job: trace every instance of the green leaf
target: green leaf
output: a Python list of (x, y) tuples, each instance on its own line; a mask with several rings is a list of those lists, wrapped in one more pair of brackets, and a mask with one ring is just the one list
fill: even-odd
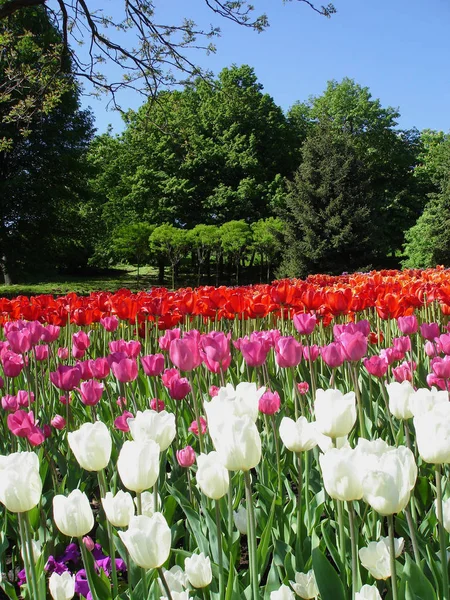
[(346, 600), (342, 583), (336, 571), (319, 548), (318, 546), (312, 549), (312, 556), (313, 568), (322, 600)]
[(405, 598), (408, 599), (408, 593), (411, 600), (436, 600), (436, 595), (433, 586), (423, 572), (424, 565), (419, 567), (411, 558), (410, 556), (406, 554), (405, 562), (405, 566), (403, 570), (402, 581), (404, 580), (405, 584)]
[(275, 512), (277, 496), (274, 496), (271, 507), (268, 520), (267, 521), (261, 536), (260, 542), (258, 546), (257, 553), (257, 557), (258, 571), (260, 575), (265, 571), (270, 555), (268, 551), (269, 545), (271, 538), (273, 521)]
[(18, 598), (15, 589), (13, 585), (7, 581), (3, 579), (0, 583), (0, 587), (2, 588), (6, 595), (10, 600), (18, 600)]

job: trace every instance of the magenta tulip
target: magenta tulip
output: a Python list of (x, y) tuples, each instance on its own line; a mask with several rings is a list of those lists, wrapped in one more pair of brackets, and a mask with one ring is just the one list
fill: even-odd
[(115, 419), (114, 423), (114, 427), (119, 430), (123, 432), (129, 432), (129, 427), (128, 422), (127, 422), (129, 418), (133, 418), (133, 414), (132, 413), (128, 411), (124, 411), (124, 413), (120, 416)]
[(182, 371), (191, 371), (200, 365), (202, 361), (200, 354), (197, 340), (193, 337), (185, 337), (181, 339), (174, 339), (171, 343), (169, 351), (169, 355), (172, 363)]
[(60, 334), (60, 327), (55, 325), (48, 325), (44, 327), (43, 328), (41, 332), (41, 339), (46, 343), (51, 343), (57, 340)]
[(100, 400), (104, 390), (104, 387), (102, 383), (100, 383), (94, 379), (81, 383), (80, 388), (81, 399), (84, 405), (93, 406), (97, 404)]
[(397, 319), (397, 325), (399, 329), (403, 334), (408, 335), (412, 335), (418, 331), (418, 323), (417, 319), (415, 315), (408, 316), (400, 317)]
[(125, 358), (117, 362), (113, 362), (111, 365), (111, 370), (116, 378), (123, 383), (127, 383), (132, 381), (136, 379), (138, 375), (138, 369), (137, 364), (135, 360), (130, 358)]
[(174, 329), (167, 330), (165, 334), (159, 338), (159, 345), (162, 350), (168, 351), (173, 340), (181, 338), (181, 331), (178, 327)]
[(432, 322), (434, 323), (423, 323), (420, 327), (420, 332), (423, 338), (427, 340), (432, 341), (440, 335), (440, 329), (438, 323)]
[(321, 348), (321, 356), (323, 360), (329, 367), (334, 368), (338, 367), (342, 365), (346, 358), (343, 347), (340, 343), (336, 342), (331, 342), (330, 344)]
[(24, 360), (22, 356), (11, 351), (8, 350), (3, 353), (2, 358), (2, 363), (5, 376), (14, 378), (20, 375), (24, 366)]
[(45, 344), (46, 345), (41, 345), (35, 346), (34, 350), (35, 356), (36, 361), (40, 362), (48, 359), (49, 355), (49, 346)]
[(56, 414), (51, 420), (51, 424), (55, 429), (59, 430), (63, 430), (66, 426), (66, 422), (64, 418), (60, 415)]
[(315, 314), (305, 313), (296, 313), (293, 318), (293, 322), (294, 326), (300, 335), (310, 335), (313, 331), (315, 327), (317, 322), (317, 318)]
[(153, 377), (158, 376), (162, 374), (164, 370), (164, 365), (165, 359), (163, 353), (151, 354), (153, 355), (142, 356), (140, 360), (145, 374)]
[(202, 335), (200, 339), (200, 343), (201, 349), (200, 353), (206, 366), (211, 372), (216, 373), (227, 370), (231, 363), (230, 338), (230, 334), (226, 335), (222, 332), (214, 331), (210, 333)]
[(59, 365), (55, 372), (50, 372), (50, 379), (53, 384), (59, 389), (66, 391), (70, 391), (79, 386), (81, 378), (81, 371), (78, 366), (74, 367), (69, 366)]
[(31, 349), (32, 345), (31, 340), (31, 334), (29, 330), (25, 328), (21, 330), (12, 331), (6, 335), (9, 344), (12, 351), (18, 354), (23, 354)]
[(107, 332), (112, 332), (116, 331), (119, 325), (119, 319), (115, 316), (106, 316), (108, 317), (103, 317), (100, 319), (100, 323), (104, 328)]
[(278, 393), (268, 390), (260, 397), (258, 407), (260, 412), (267, 415), (272, 415), (276, 413), (280, 409), (281, 403), (280, 397)]
[(364, 359), (364, 365), (366, 369), (372, 376), (379, 377), (383, 377), (387, 372), (389, 366), (386, 358), (379, 356), (372, 356), (372, 357)]
[(99, 379), (105, 379), (109, 375), (110, 371), (110, 367), (108, 361), (105, 357), (100, 357), (89, 361), (90, 369), (94, 378)]
[(189, 468), (195, 463), (196, 457), (194, 449), (189, 445), (184, 448), (176, 451), (176, 457), (179, 465), (184, 468)]
[(18, 404), (19, 404), (19, 407), (28, 408), (35, 400), (35, 396), (33, 392), (29, 392), (24, 390), (19, 390), (16, 395)]
[(275, 358), (279, 367), (286, 368), (297, 366), (301, 361), (303, 354), (303, 347), (294, 337), (290, 336), (280, 337), (277, 341), (275, 347)]
[(310, 345), (312, 346), (303, 346), (303, 356), (305, 360), (313, 362), (316, 361), (320, 354), (319, 346), (315, 345)]
[(254, 367), (258, 367), (265, 363), (270, 348), (263, 341), (259, 340), (250, 341), (245, 339), (241, 340), (240, 346), (240, 350), (245, 361), (248, 366)]
[(351, 362), (356, 362), (360, 360), (365, 356), (367, 352), (368, 340), (366, 336), (359, 331), (355, 331), (354, 333), (344, 333), (339, 336), (339, 342), (343, 349), (346, 359)]
[(90, 345), (90, 340), (88, 335), (82, 330), (80, 330), (72, 335), (72, 340), (73, 348), (76, 348), (80, 352), (84, 353)]

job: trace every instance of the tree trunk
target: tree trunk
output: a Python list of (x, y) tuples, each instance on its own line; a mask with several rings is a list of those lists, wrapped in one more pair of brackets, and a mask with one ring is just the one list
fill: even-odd
[(4, 254), (0, 262), (0, 266), (3, 276), (5, 285), (12, 285), (13, 281), (10, 273), (7, 266), (7, 259), (5, 255)]
[(160, 260), (158, 260), (158, 267), (159, 271), (158, 276), (158, 283), (162, 285), (164, 284), (165, 275), (164, 272), (164, 266), (165, 268), (164, 261)]

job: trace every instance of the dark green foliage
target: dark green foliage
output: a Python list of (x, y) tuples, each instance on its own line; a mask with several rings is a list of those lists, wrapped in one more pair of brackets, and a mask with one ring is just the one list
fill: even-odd
[(302, 151), (302, 163), (288, 187), (286, 210), (282, 213), (286, 234), (286, 252), (281, 273), (293, 276), (301, 276), (320, 271), (335, 273), (354, 270), (376, 264), (379, 256), (379, 228), (381, 224), (378, 219), (380, 200), (373, 189), (370, 171), (358, 156), (351, 134), (343, 133), (337, 134), (328, 127), (320, 127), (306, 141)]

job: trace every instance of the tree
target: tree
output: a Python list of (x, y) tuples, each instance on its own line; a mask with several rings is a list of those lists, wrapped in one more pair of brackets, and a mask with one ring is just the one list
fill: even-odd
[[(2, 199), (0, 210), (0, 253), (2, 268), (6, 281), (16, 272), (47, 266), (58, 267), (75, 267), (85, 264), (90, 251), (89, 243), (94, 223), (85, 200), (88, 195), (87, 179), (89, 171), (85, 158), (87, 147), (93, 135), (92, 117), (89, 112), (80, 110), (78, 92), (74, 85), (70, 85), (57, 104), (47, 112), (36, 112), (29, 124), (29, 134), (24, 137), (17, 123), (9, 119), (11, 107), (20, 102), (23, 91), (19, 86), (11, 97), (9, 103), (0, 103), (0, 119), (3, 137), (8, 140), (7, 147), (0, 148), (0, 195)], [(14, 47), (14, 56), (6, 61), (6, 65), (10, 65), (12, 58), (17, 64), (30, 60), (28, 53), (30, 43), (34, 57), (40, 44), (45, 54), (47, 46), (58, 40), (58, 34), (41, 8), (27, 10), (9, 18), (11, 30), (16, 31), (19, 39), (27, 40), (23, 47), (18, 44)], [(0, 62), (0, 82), (6, 76), (5, 62)], [(71, 82), (70, 64), (66, 64), (64, 78)]]
[(262, 271), (265, 261), (266, 265), (266, 278), (269, 283), (271, 268), (277, 256), (281, 253), (283, 245), (282, 239), (283, 237), (284, 225), (282, 219), (270, 217), (270, 218), (253, 223), (251, 227), (253, 235), (253, 247), (260, 255), (260, 278), (262, 281)]
[(288, 117), (302, 139), (307, 135), (314, 135), (314, 128), (325, 126), (338, 137), (343, 133), (352, 137), (352, 143), (357, 155), (370, 171), (372, 186), (381, 204), (385, 227), (379, 234), (382, 235), (386, 254), (395, 252), (402, 248), (404, 240), (404, 231), (413, 225), (423, 210), (427, 191), (420, 180), (414, 176), (414, 168), (423, 149), (423, 143), (417, 129), (404, 131), (397, 128), (398, 110), (391, 107), (383, 107), (379, 99), (373, 99), (368, 87), (363, 87), (348, 78), (344, 78), (341, 82), (333, 81), (328, 82), (326, 91), (320, 96), (313, 97), (306, 103), (298, 103), (289, 110)]
[(156, 253), (160, 253), (167, 257), (171, 267), (172, 281), (172, 289), (175, 288), (176, 267), (180, 261), (184, 254), (188, 245), (187, 235), (186, 231), (175, 227), (169, 224), (165, 224), (155, 228), (149, 238), (149, 242), (151, 250)]
[(229, 255), (236, 268), (236, 283), (239, 284), (239, 264), (244, 253), (250, 245), (252, 240), (252, 232), (250, 226), (242, 220), (238, 221), (230, 221), (225, 223), (220, 227), (221, 245), (224, 253)]
[(168, 223), (178, 227), (193, 228), (198, 224), (215, 225), (243, 218), (249, 222), (273, 215), (277, 206), (282, 205), (285, 192), (284, 177), (291, 176), (296, 167), (295, 141), (283, 112), (262, 89), (251, 67), (245, 65), (223, 69), (212, 87), (200, 79), (182, 91), (161, 93), (157, 104), (146, 104), (136, 113), (128, 113), (126, 131), (117, 139), (110, 135), (100, 136), (93, 145), (89, 158), (99, 174), (92, 183), (102, 203), (102, 213), (105, 226), (105, 241), (99, 245), (107, 251), (110, 237), (119, 220), (126, 222), (146, 221), (157, 224)]
[(302, 277), (315, 272), (339, 273), (369, 266), (377, 262), (379, 254), (379, 230), (385, 224), (380, 222), (379, 202), (372, 184), (370, 170), (359, 158), (351, 134), (341, 132), (339, 136), (327, 127), (320, 127), (306, 141), (302, 151), (302, 162), (288, 188), (287, 205), (282, 214), (285, 228), (285, 253), (280, 275)]
[[(144, 96), (150, 95), (155, 98), (161, 89), (186, 80), (192, 76), (205, 75), (191, 59), (191, 49), (213, 52), (215, 48), (211, 41), (220, 34), (220, 29), (214, 24), (208, 29), (199, 28), (191, 19), (184, 19), (179, 23), (160, 23), (155, 14), (156, 0), (123, 0), (121, 16), (115, 19), (108, 16), (108, 9), (94, 9), (92, 0), (57, 0), (52, 3), (47, 0), (0, 0), (0, 22), (7, 21), (31, 7), (39, 7), (45, 11), (48, 18), (62, 34), (62, 42), (55, 56), (54, 49), (48, 49), (48, 55), (63, 59), (69, 55), (74, 67), (74, 74), (90, 82), (96, 89), (110, 94), (112, 101), (116, 104), (116, 95), (119, 90), (132, 87), (141, 91)], [(266, 15), (254, 16), (253, 7), (247, 0), (204, 0), (207, 7), (218, 17), (260, 32), (269, 25)], [(311, 0), (299, 0), (327, 18), (336, 11), (332, 5), (316, 7)], [(123, 78), (110, 80), (106, 75), (112, 64), (123, 70)], [(121, 42), (123, 32), (131, 32), (127, 38), (131, 41), (125, 44)], [(88, 51), (88, 56), (79, 50), (80, 43), (84, 43)], [(37, 96), (46, 94), (45, 87), (35, 90)], [(120, 36), (110, 35), (111, 31), (120, 32)]]
[(147, 223), (132, 223), (118, 228), (113, 236), (113, 243), (112, 248), (117, 258), (123, 261), (132, 263), (137, 265), (137, 280), (139, 280), (139, 274), (140, 266), (144, 264), (150, 260), (151, 254), (149, 246), (149, 238), (157, 226)]
[(201, 285), (200, 284), (202, 266), (206, 261), (208, 268), (208, 277), (209, 275), (209, 263), (211, 254), (221, 246), (220, 230), (218, 226), (200, 224), (187, 232), (188, 243), (196, 253), (198, 266), (197, 286)]

